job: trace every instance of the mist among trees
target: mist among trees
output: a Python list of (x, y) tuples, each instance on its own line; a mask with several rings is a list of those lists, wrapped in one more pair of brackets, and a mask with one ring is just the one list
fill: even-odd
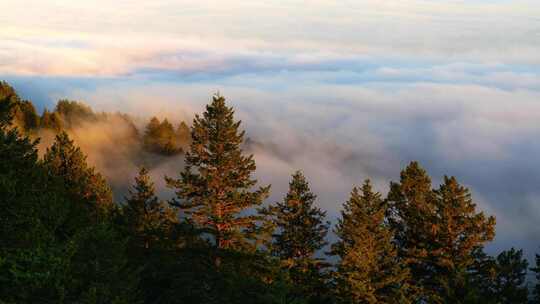
[[(540, 278), (540, 257), (530, 266), (521, 251), (512, 247), (495, 256), (488, 255), (483, 248), (495, 238), (496, 219), (478, 210), (473, 194), (454, 177), (445, 176), (441, 185), (433, 185), (428, 172), (415, 160), (402, 170), (399, 181), (389, 181), (390, 191), (386, 194), (377, 192), (368, 179), (351, 189), (349, 199), (342, 203), (340, 219), (333, 225), (327, 219), (326, 211), (317, 207), (317, 196), (301, 170), (291, 173), (288, 191), (279, 202), (268, 201), (272, 186), (260, 184), (253, 176), (257, 168), (253, 156), (245, 153), (246, 137), (241, 125), (223, 96), (215, 95), (205, 109), (189, 123), (151, 117), (140, 132), (132, 117), (117, 113), (96, 113), (89, 107), (76, 101), (60, 100), (53, 111), (45, 110), (40, 116), (31, 102), (22, 100), (6, 82), (0, 84), (0, 303), (481, 303), (540, 303), (540, 284), (528, 280), (528, 273)], [(135, 151), (140, 168), (123, 199), (114, 194), (110, 184), (89, 162), (85, 153), (70, 136), (70, 131), (80, 125), (96, 124), (113, 117), (129, 126), (127, 136), (141, 148)], [(171, 200), (161, 198), (149, 173), (152, 155), (181, 161), (181, 170), (163, 180), (174, 196)], [(41, 154), (38, 150), (39, 140), (45, 131), (55, 138)], [(335, 233), (337, 240), (329, 243), (328, 233)]]

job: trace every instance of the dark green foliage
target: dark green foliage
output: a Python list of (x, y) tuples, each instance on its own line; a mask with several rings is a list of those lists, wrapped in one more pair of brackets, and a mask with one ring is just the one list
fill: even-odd
[(528, 264), (527, 260), (523, 258), (523, 251), (512, 248), (510, 250), (504, 251), (498, 255), (494, 261), (495, 273), (493, 284), (490, 289), (492, 295), (495, 303), (527, 303), (528, 291), (526, 284), (526, 277)]
[[(62, 223), (66, 210), (60, 189), (55, 188), (53, 183), (49, 181), (44, 171), (37, 162), (38, 158), (36, 147), (36, 142), (32, 142), (26, 137), (21, 136), (17, 129), (8, 128), (11, 115), (5, 113), (12, 111), (8, 106), (2, 109), (1, 117), (8, 117), (0, 126), (0, 204), (0, 300), (18, 303), (30, 303), (40, 297), (49, 298), (57, 298), (61, 296), (61, 290), (55, 285), (60, 285), (64, 282), (64, 278), (57, 276), (62, 274), (65, 264), (61, 250), (52, 244), (56, 237), (54, 232)], [(41, 210), (48, 210), (47, 215)]]
[[(475, 263), (468, 274), (467, 279), (467, 284), (463, 286), (461, 293), (466, 294), (466, 301), (461, 301), (457, 303), (528, 303), (528, 295), (529, 291), (526, 284), (526, 278), (528, 262), (524, 259), (522, 250), (516, 250), (512, 247), (510, 250), (504, 251), (496, 257), (487, 256), (481, 249), (474, 252)], [(535, 303), (533, 297), (532, 302)]]
[(86, 157), (64, 131), (56, 136), (56, 140), (51, 147), (47, 149), (43, 161), (50, 175), (62, 178), (70, 194), (72, 200), (79, 202), (81, 208), (88, 208), (91, 212), (94, 222), (111, 212), (112, 206), (112, 193), (106, 181), (93, 167), (89, 167), (86, 161)]
[[(182, 293), (195, 293), (196, 288), (200, 288), (196, 282), (192, 281), (182, 283), (182, 289), (174, 285), (178, 279), (176, 271), (188, 272), (190, 280), (194, 280), (197, 274), (190, 271), (198, 271), (198, 257), (189, 257), (192, 248), (204, 243), (196, 240), (197, 236), (187, 224), (179, 223), (177, 216), (173, 209), (156, 197), (154, 186), (146, 169), (141, 168), (123, 208), (118, 220), (128, 238), (129, 257), (132, 269), (140, 269), (140, 278), (139, 289), (146, 303), (183, 303)], [(170, 293), (172, 288), (176, 289), (174, 293)]]
[(103, 222), (91, 226), (79, 232), (73, 240), (76, 250), (72, 257), (71, 266), (69, 270), (70, 278), (69, 288), (74, 295), (70, 301), (80, 301), (84, 303), (138, 303), (139, 295), (135, 288), (138, 282), (137, 268), (130, 268), (128, 264), (126, 241), (111, 223)]
[(366, 180), (361, 189), (353, 188), (350, 198), (345, 204), (334, 233), (340, 238), (333, 244), (331, 253), (340, 258), (335, 275), (335, 292), (340, 303), (410, 303), (409, 296), (410, 291), (409, 280), (409, 272), (405, 265), (399, 262), (397, 249), (392, 242), (394, 233), (384, 220), (387, 212), (387, 206), (382, 200), (380, 194), (373, 191), (370, 181)]
[(129, 195), (126, 199), (126, 203), (123, 208), (123, 219), (126, 223), (127, 228), (131, 237), (131, 242), (135, 250), (147, 250), (156, 243), (164, 241), (171, 236), (173, 227), (177, 221), (175, 212), (165, 203), (160, 201), (155, 195), (155, 189), (147, 170), (144, 167), (140, 169), (139, 174), (135, 179), (135, 184)]
[(69, 189), (60, 176), (52, 175), (38, 159), (36, 144), (13, 128), (8, 128), (9, 120), (0, 125), (0, 205), (1, 211), (0, 217), (0, 302), (13, 303), (134, 303), (134, 277), (121, 266), (123, 259), (122, 240), (117, 238), (112, 227), (103, 230), (98, 226), (89, 226), (88, 221), (84, 221), (89, 215), (84, 216), (85, 211), (69, 193)]
[(148, 297), (146, 303), (206, 303), (210, 304), (227, 303), (251, 303), (270, 304), (293, 303), (297, 304), (308, 303), (300, 299), (292, 299), (290, 296), (293, 290), (287, 279), (286, 274), (281, 271), (275, 262), (264, 255), (223, 250), (220, 254), (224, 256), (223, 262), (219, 267), (215, 265), (213, 257), (213, 248), (204, 247), (187, 248), (171, 251), (161, 252), (159, 256), (154, 256), (151, 261), (154, 271), (151, 283), (149, 280), (143, 285), (153, 293)]
[[(256, 236), (251, 233), (257, 227), (257, 223), (261, 220), (260, 216), (248, 213), (254, 211), (254, 207), (259, 206), (268, 195), (269, 187), (263, 187), (253, 191), (257, 181), (250, 177), (256, 167), (252, 155), (244, 156), (241, 147), (244, 135), (244, 131), (239, 131), (240, 121), (234, 121), (234, 110), (226, 105), (224, 97), (214, 96), (212, 103), (208, 105), (202, 117), (197, 115), (194, 120), (192, 128), (192, 142), (185, 158), (185, 168), (178, 179), (167, 178), (168, 186), (175, 189), (177, 198), (172, 204), (183, 210), (190, 221), (199, 229), (210, 236), (215, 247), (222, 249), (251, 250), (255, 249), (255, 243)], [(218, 258), (215, 263), (220, 263)]]
[(283, 268), (287, 270), (294, 285), (301, 297), (312, 298), (322, 298), (323, 294), (328, 292), (325, 287), (324, 269), (327, 265), (324, 259), (318, 258), (314, 255), (327, 244), (325, 240), (329, 227), (329, 222), (325, 221), (326, 213), (314, 205), (316, 197), (310, 190), (308, 183), (302, 172), (298, 171), (293, 174), (288, 193), (283, 200), (270, 208), (269, 212), (277, 230), (273, 236), (275, 240), (272, 246), (273, 255), (279, 258)]

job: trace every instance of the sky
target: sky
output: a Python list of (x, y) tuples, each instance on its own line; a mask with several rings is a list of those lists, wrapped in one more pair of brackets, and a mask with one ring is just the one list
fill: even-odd
[(497, 238), (488, 248), (493, 252), (512, 246), (524, 248), (529, 257), (540, 248), (540, 3), (536, 0), (471, 0), (237, 1), (183, 1), (161, 0), (148, 1), (0, 0), (0, 77), (13, 85), (23, 97), (33, 100), (39, 108), (52, 107), (60, 97), (81, 100), (100, 110), (125, 112), (142, 117), (156, 114), (185, 119), (201, 112), (213, 93), (220, 92), (233, 105), (249, 136), (272, 147), (256, 153), (259, 181), (273, 185), (273, 198), (279, 198), (286, 189), (289, 176), (295, 169), (303, 169), (319, 197), (319, 203), (334, 219), (352, 187), (367, 178), (373, 179), (378, 190), (386, 193), (389, 180), (397, 180), (401, 169), (411, 160), (418, 160), (429, 172), (436, 187), (445, 175), (454, 175), (471, 190), (480, 209), (497, 217)]

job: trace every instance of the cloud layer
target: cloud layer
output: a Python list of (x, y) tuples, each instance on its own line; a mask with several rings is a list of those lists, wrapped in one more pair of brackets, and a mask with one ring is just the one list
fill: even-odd
[(199, 1), (103, 1), (21, 1), (5, 0), (0, 5), (0, 22), (4, 25), (0, 31), (0, 73), (9, 74), (73, 76), (116, 76), (151, 70), (168, 70), (180, 73), (214, 72), (235, 70), (300, 68), (309, 69), (317, 65), (372, 59), (431, 61), (457, 61), (517, 64), (539, 64), (538, 53), (540, 46), (540, 4), (532, 0), (504, 1), (484, 0), (462, 1), (436, 1), (420, 0), (390, 1), (368, 0), (331, 2), (327, 1), (310, 1), (309, 6), (302, 1), (286, 1), (279, 4), (259, 1), (228, 1), (224, 3), (207, 0)]

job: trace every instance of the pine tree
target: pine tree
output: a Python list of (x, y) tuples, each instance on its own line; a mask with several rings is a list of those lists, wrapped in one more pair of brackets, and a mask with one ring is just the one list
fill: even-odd
[(64, 180), (66, 187), (70, 192), (72, 197), (72, 201), (84, 203), (91, 213), (95, 221), (100, 217), (106, 215), (112, 210), (112, 193), (110, 188), (105, 180), (100, 173), (97, 173), (93, 167), (89, 167), (86, 161), (86, 157), (79, 148), (74, 145), (74, 143), (64, 131), (56, 136), (55, 141), (52, 146), (48, 148), (44, 156), (43, 162), (51, 175), (60, 177)]
[(494, 217), (487, 217), (481, 212), (476, 212), (476, 206), (472, 201), (469, 190), (459, 185), (455, 178), (445, 178), (444, 184), (436, 191), (431, 190), (431, 180), (425, 171), (417, 162), (412, 162), (401, 174), (400, 184), (392, 183), (388, 198), (388, 202), (391, 208), (387, 218), (396, 232), (396, 241), (400, 258), (410, 267), (412, 278), (412, 284), (420, 290), (419, 298), (430, 303), (439, 303), (447, 301), (456, 302), (462, 301), (466, 296), (464, 287), (467, 281), (468, 269), (474, 265), (474, 251), (480, 248), (493, 238), (495, 221)]
[(30, 132), (36, 129), (39, 125), (39, 117), (36, 112), (35, 108), (31, 102), (18, 100), (14, 105), (13, 110), (13, 124), (21, 129), (19, 130), (26, 132)]
[(528, 289), (526, 283), (526, 279), (528, 263), (526, 259), (523, 256), (523, 250), (518, 250), (511, 248), (512, 249), (500, 253), (495, 260), (495, 278), (490, 290), (493, 296), (493, 303), (508, 303), (525, 304), (528, 300)]
[(0, 108), (4, 107), (9, 108), (10, 122), (11, 125), (18, 127), (21, 132), (28, 132), (37, 128), (39, 124), (39, 117), (36, 112), (34, 105), (29, 101), (21, 100), (14, 88), (5, 82), (1, 81), (0, 84)]
[[(408, 266), (411, 272), (411, 285), (417, 290), (423, 288), (424, 284), (427, 284), (426, 279), (429, 271), (426, 264), (422, 263), (430, 248), (426, 248), (429, 244), (427, 238), (431, 231), (432, 223), (434, 219), (434, 196), (431, 186), (431, 180), (424, 169), (416, 162), (412, 162), (401, 172), (400, 183), (391, 182), (387, 200), (389, 207), (387, 217), (392, 229), (395, 231), (395, 240), (398, 250), (398, 256), (402, 262)], [(429, 300), (428, 291), (423, 291), (416, 296), (418, 300)]]
[[(42, 213), (53, 210), (64, 202), (63, 192), (57, 180), (49, 179), (44, 169), (39, 162), (37, 147), (39, 140), (32, 140), (16, 128), (12, 128), (13, 108), (16, 104), (18, 97), (6, 93), (4, 97), (0, 94), (0, 209), (0, 245), (15, 245), (20, 242), (25, 243), (24, 238), (32, 235), (31, 231), (42, 224), (42, 219), (39, 218)], [(0, 83), (0, 93), (2, 92), (2, 85), (8, 86), (6, 83)], [(50, 219), (49, 224), (55, 223), (56, 219)], [(47, 234), (44, 230), (41, 234), (44, 238)]]
[[(466, 303), (536, 303), (535, 290), (533, 290), (533, 298), (528, 302), (528, 295), (529, 291), (526, 283), (527, 269), (528, 264), (527, 260), (523, 258), (523, 251), (512, 248), (510, 250), (504, 251), (495, 257), (490, 256), (486, 254), (481, 250), (475, 252), (477, 263), (471, 274), (472, 279), (469, 283), (468, 290), (474, 296)], [(535, 268), (532, 269), (535, 273)]]
[[(185, 157), (185, 168), (178, 179), (167, 178), (168, 186), (176, 190), (176, 199), (171, 202), (174, 206), (181, 208), (192, 223), (211, 237), (214, 246), (219, 249), (231, 249), (238, 250), (255, 249), (253, 241), (256, 236), (252, 233), (262, 218), (254, 213), (254, 207), (258, 207), (269, 194), (269, 186), (252, 191), (257, 181), (250, 176), (257, 169), (252, 155), (244, 156), (241, 147), (244, 136), (244, 131), (239, 131), (240, 121), (234, 121), (234, 110), (225, 104), (225, 98), (214, 95), (212, 103), (206, 106), (206, 110), (202, 116), (196, 115), (192, 128), (192, 140), (190, 148)], [(215, 264), (219, 264), (218, 258)]]
[(370, 181), (366, 180), (361, 189), (353, 188), (349, 200), (345, 203), (336, 227), (335, 232), (338, 238), (337, 242), (333, 244), (331, 254), (340, 258), (335, 275), (336, 293), (340, 303), (408, 303), (408, 284), (409, 274), (408, 269), (398, 261), (397, 250), (392, 242), (394, 234), (385, 221), (385, 217), (387, 210), (386, 204), (382, 201), (380, 193), (374, 193)]
[(161, 152), (167, 155), (173, 155), (179, 152), (179, 148), (177, 146), (177, 140), (173, 125), (165, 118), (160, 125), (159, 130), (158, 144), (160, 148)]
[[(30, 221), (33, 213), (33, 204), (41, 198), (43, 189), (41, 188), (43, 181), (43, 171), (38, 164), (37, 141), (32, 141), (29, 137), (23, 135), (15, 128), (10, 128), (13, 117), (12, 113), (13, 101), (9, 98), (5, 98), (0, 95), (0, 160), (0, 204), (1, 209), (0, 218), (0, 248), (7, 248), (8, 245), (13, 245), (22, 240), (17, 230), (28, 224), (26, 221)], [(41, 184), (35, 184), (36, 180), (40, 180)], [(0, 85), (8, 85), (1, 82)]]
[(178, 135), (175, 131), (173, 126), (166, 118), (161, 122), (155, 117), (153, 117), (148, 124), (146, 128), (143, 140), (145, 149), (151, 152), (167, 155), (173, 155), (179, 153), (181, 150), (178, 140)]
[(59, 132), (62, 130), (63, 126), (62, 121), (58, 114), (55, 112), (50, 112), (46, 109), (45, 109), (42, 115), (41, 120), (40, 127), (45, 129), (49, 129), (55, 131), (55, 132)]
[(534, 267), (530, 269), (535, 275), (536, 282), (533, 289), (533, 298), (531, 302), (534, 303), (540, 303), (540, 256), (539, 254), (535, 254), (535, 267)]
[(38, 159), (37, 143), (11, 126), (13, 100), (3, 100), (0, 95), (0, 247), (0, 302), (11, 303), (57, 303), (62, 301), (70, 280), (68, 267), (70, 263), (72, 231), (65, 229), (66, 224), (72, 217), (72, 211), (61, 181), (55, 178), (50, 178)]
[(436, 215), (429, 241), (431, 247), (424, 261), (432, 270), (430, 286), (440, 297), (445, 302), (459, 303), (465, 299), (467, 291), (467, 282), (471, 267), (475, 267), (475, 259), (474, 252), (482, 248), (485, 244), (494, 238), (495, 217), (486, 217), (483, 212), (477, 212), (475, 204), (468, 189), (459, 184), (456, 178), (445, 176), (443, 184), (435, 191)]
[(123, 209), (126, 222), (131, 235), (134, 239), (135, 247), (147, 249), (153, 244), (157, 242), (162, 241), (168, 237), (176, 220), (174, 211), (167, 205), (156, 197), (154, 184), (151, 180), (145, 167), (141, 168), (137, 177), (135, 177), (135, 184), (132, 190), (129, 191), (130, 195), (126, 199), (126, 203)]
[(314, 256), (317, 252), (328, 244), (325, 240), (329, 227), (329, 222), (325, 221), (326, 212), (315, 206), (316, 195), (311, 192), (308, 182), (301, 172), (297, 171), (293, 174), (288, 193), (282, 201), (271, 207), (270, 212), (277, 231), (274, 235), (274, 243), (272, 247), (273, 254), (281, 260), (284, 268), (288, 270), (293, 283), (301, 292), (304, 296), (313, 297), (318, 297), (324, 292), (324, 277), (322, 272), (327, 265), (323, 259)]
[(143, 142), (144, 148), (148, 151), (152, 152), (156, 152), (157, 140), (159, 133), (160, 122), (158, 118), (156, 117), (152, 117), (148, 124), (146, 126), (143, 138)]

